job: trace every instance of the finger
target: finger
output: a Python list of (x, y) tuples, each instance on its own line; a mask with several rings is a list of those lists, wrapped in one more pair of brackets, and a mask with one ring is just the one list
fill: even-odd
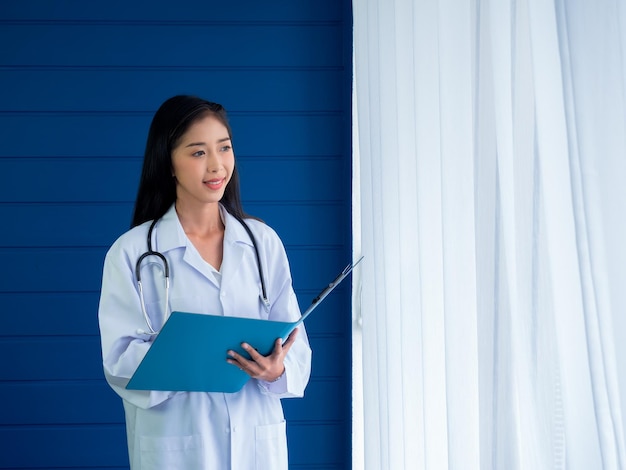
[(252, 377), (256, 378), (261, 376), (272, 369), (272, 364), (275, 363), (280, 356), (272, 357), (274, 354), (268, 357), (266, 357), (261, 354), (254, 348), (247, 343), (242, 343), (242, 348), (244, 348), (250, 356), (250, 360), (232, 350), (227, 352), (233, 360), (236, 360), (239, 367)]
[(241, 370), (245, 372), (253, 378), (261, 378), (267, 374), (272, 368), (272, 364), (270, 360), (260, 355), (260, 361), (262, 362), (245, 361), (245, 364), (239, 364)]
[(239, 369), (252, 377), (254, 377), (260, 373), (260, 369), (256, 363), (249, 361), (241, 356), (238, 355), (239, 359), (232, 357), (227, 357), (227, 362), (232, 365), (239, 368)]
[(285, 354), (286, 354), (294, 343), (298, 334), (299, 329), (295, 328), (290, 334), (284, 344), (282, 344), (282, 349)]
[(237, 366), (242, 369), (249, 369), (252, 363), (254, 363), (246, 358), (235, 351), (231, 350), (227, 351), (227, 362)]
[(260, 354), (257, 350), (247, 343), (243, 342), (241, 346), (250, 356), (251, 360), (255, 362), (258, 362), (260, 358), (263, 358), (264, 356)]

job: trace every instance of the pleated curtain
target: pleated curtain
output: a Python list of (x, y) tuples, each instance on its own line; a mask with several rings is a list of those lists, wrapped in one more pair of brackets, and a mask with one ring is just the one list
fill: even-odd
[(366, 256), (354, 279), (355, 438), (354, 469), (626, 469), (617, 345), (626, 335), (615, 330), (618, 302), (613, 257), (624, 260), (624, 250), (614, 252), (608, 232), (618, 199), (626, 197), (615, 177), (608, 186), (602, 178), (624, 168), (626, 153), (626, 7), (617, 0), (580, 0), (354, 0), (354, 213), (355, 251)]

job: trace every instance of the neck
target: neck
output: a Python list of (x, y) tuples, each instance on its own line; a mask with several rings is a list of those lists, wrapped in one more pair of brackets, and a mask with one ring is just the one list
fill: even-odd
[(211, 234), (217, 232), (223, 232), (224, 226), (220, 214), (218, 203), (204, 204), (201, 206), (192, 207), (176, 200), (175, 208), (179, 219), (185, 233), (197, 235), (201, 236)]

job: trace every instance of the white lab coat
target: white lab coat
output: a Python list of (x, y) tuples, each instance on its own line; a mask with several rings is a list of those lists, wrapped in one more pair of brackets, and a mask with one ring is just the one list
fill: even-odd
[[(130, 463), (133, 470), (189, 470), (212, 469), (218, 470), (287, 469), (286, 429), (280, 398), (303, 396), (310, 374), (311, 351), (302, 324), (296, 341), (285, 358), (285, 373), (277, 382), (269, 383), (252, 379), (238, 393), (171, 392), (126, 390), (125, 386), (151, 345), (152, 338), (137, 332), (148, 328), (142, 314), (134, 270), (138, 257), (147, 250), (148, 222), (132, 229), (120, 237), (109, 250), (105, 259), (99, 314), (104, 370), (107, 381), (123, 400), (125, 412)], [(220, 206), (221, 213), (225, 226), (223, 260), (220, 273), (216, 273), (201, 257), (184, 233), (173, 205), (157, 224), (153, 233), (153, 248), (164, 254), (170, 265), (170, 310), (295, 322), (301, 315), (292, 286), (287, 257), (281, 241), (271, 228), (257, 220), (246, 220), (257, 240), (271, 306), (267, 310), (259, 298), (261, 288), (253, 245), (243, 226)], [(141, 273), (147, 311), (156, 330), (163, 324), (164, 292), (161, 265), (154, 256), (143, 261)]]

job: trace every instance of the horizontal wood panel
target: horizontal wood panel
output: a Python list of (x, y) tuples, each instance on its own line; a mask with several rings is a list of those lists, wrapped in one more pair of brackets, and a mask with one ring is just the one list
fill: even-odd
[(282, 67), (307, 66), (340, 66), (344, 64), (343, 48), (337, 46), (343, 43), (341, 24), (269, 24), (239, 24), (236, 28), (224, 23), (197, 24), (139, 23), (129, 25), (116, 23), (105, 24), (99, 23), (85, 24), (80, 22), (56, 25), (46, 22), (34, 25), (5, 23), (0, 30), (0, 43), (13, 45), (0, 49), (0, 64), (14, 66), (96, 66), (100, 67), (125, 66), (161, 66), (176, 67), (213, 65), (221, 67), (244, 66)]
[(0, 362), (0, 381), (63, 380), (95, 380), (103, 378), (100, 344), (99, 337), (58, 337), (56, 338), (0, 338), (0, 357), (12, 357), (12, 360)]
[(0, 316), (0, 336), (19, 336), (98, 335), (99, 331), (97, 315), (99, 298), (99, 292), (72, 292), (68, 293), (58, 292), (36, 293), (0, 293), (0, 303), (3, 307), (3, 312)]
[[(338, 463), (332, 462), (334, 463), (325, 462), (327, 463), (315, 464), (306, 463), (298, 464), (290, 464), (289, 466), (290, 470), (345, 470), (350, 467), (350, 464), (346, 463), (348, 461), (342, 461)], [(346, 449), (345, 454), (349, 453)], [(59, 470), (64, 470), (63, 468)]]
[[(20, 220), (29, 221), (34, 212), (49, 209), (53, 214), (63, 209), (70, 217), (72, 212), (90, 209), (95, 215), (84, 220), (96, 219), (98, 212), (103, 217), (119, 218), (123, 210), (124, 228), (129, 227), (140, 178), (142, 163), (141, 158), (20, 158), (0, 159), (0, 201), (7, 203), (14, 202), (18, 205), (4, 205), (0, 209), (7, 213), (18, 212)], [(123, 202), (125, 205), (96, 205), (80, 207), (80, 202), (89, 203), (98, 203)], [(72, 201), (73, 207), (49, 204)], [(40, 206), (30, 206), (23, 203), (47, 203)], [(115, 231), (122, 227), (113, 227)], [(68, 238), (72, 236), (69, 232)]]
[[(257, 207), (261, 217), (266, 218), (271, 225), (277, 225), (286, 224), (290, 225), (302, 223), (309, 225), (311, 221), (304, 221), (302, 217), (289, 218), (282, 216), (278, 217), (268, 202), (277, 201), (283, 201), (287, 203), (312, 201), (321, 202), (338, 202), (344, 189), (349, 183), (351, 176), (345, 162), (340, 159), (333, 158), (310, 158), (260, 159), (250, 158), (240, 159), (239, 164), (241, 183), (241, 191), (244, 201), (255, 201), (253, 206), (250, 202), (247, 206), (251, 212), (257, 213)], [(320, 230), (329, 229), (326, 224), (330, 222), (325, 216), (318, 220)], [(343, 205), (345, 213), (350, 214), (348, 205)], [(342, 225), (350, 227), (349, 221), (343, 220)], [(333, 225), (333, 230), (340, 228)]]
[[(312, 369), (311, 378), (323, 380), (329, 378), (342, 379), (347, 379), (351, 373), (351, 340), (348, 334), (337, 337), (309, 337), (312, 353)], [(351, 397), (343, 397), (343, 399), (349, 401)], [(344, 400), (344, 407), (346, 402)]]
[[(0, 265), (5, 267), (0, 273), (0, 292), (92, 292), (100, 290), (102, 269), (107, 247), (97, 248), (26, 248), (20, 249), (0, 248)], [(303, 249), (287, 246), (287, 251), (290, 261), (295, 288), (317, 291), (335, 277), (347, 263), (343, 250), (339, 248), (319, 249)], [(337, 289), (348, 288), (346, 284)]]
[[(104, 381), (97, 316), (102, 265), (106, 249), (129, 225), (149, 123), (160, 102), (176, 94), (193, 94), (222, 103), (229, 110), (246, 211), (265, 219), (282, 237), (290, 259), (296, 292), (303, 308), (345, 265), (350, 254), (350, 142), (351, 24), (349, 0), (293, 0), (214, 2), (195, 0), (136, 2), (110, 0), (105, 8), (84, 0), (3, 2), (0, 13), (0, 72), (3, 76), (0, 105), (0, 218), (9, 222), (0, 235), (0, 303), (0, 355), (0, 397), (7, 406), (0, 419), (0, 468), (79, 469), (128, 469), (122, 402)], [(306, 322), (313, 351), (312, 380), (303, 399), (283, 400), (288, 424), (290, 469), (341, 469), (350, 467), (350, 284), (346, 280)]]
[[(316, 309), (304, 322), (308, 336), (343, 334), (351, 325), (350, 281), (346, 280), (344, 285), (335, 289)], [(296, 292), (299, 300), (299, 305), (303, 313), (310, 304), (314, 294), (307, 293), (306, 295), (300, 292)]]
[[(78, 69), (63, 69), (43, 70), (38, 68), (14, 69), (6, 68), (1, 72), (3, 85), (0, 89), (0, 105), (3, 110), (16, 112), (67, 111), (94, 112), (98, 111), (121, 112), (141, 112), (152, 114), (165, 99), (176, 94), (197, 94), (206, 99), (220, 102), (231, 112), (245, 112), (252, 104), (265, 112), (303, 112), (336, 111), (341, 109), (344, 90), (340, 85), (343, 70), (281, 70), (248, 68), (237, 70), (210, 69), (206, 70), (154, 69), (145, 70), (141, 69), (129, 70), (123, 68), (114, 70)], [(94, 90), (98, 90), (99, 100), (93, 100)], [(44, 72), (47, 78), (43, 82), (41, 78)]]
[[(81, 202), (97, 203), (124, 202), (126, 206), (93, 206), (93, 211), (103, 211), (103, 216), (112, 211), (111, 216), (124, 209), (124, 227), (129, 225), (140, 178), (142, 162), (140, 157), (134, 158), (10, 158), (0, 159), (0, 202), (20, 202), (19, 206), (6, 206), (5, 211), (37, 210), (37, 208), (23, 206), (24, 202), (47, 203), (72, 201), (74, 207)], [(272, 201), (291, 204), (311, 201), (320, 202), (334, 202), (337, 197), (337, 188), (344, 184), (346, 176), (343, 163), (337, 158), (244, 158), (238, 158), (243, 202), (254, 201), (255, 215), (280, 219), (273, 214)], [(71, 212), (84, 210), (79, 207), (63, 209)], [(289, 218), (290, 223), (300, 219)], [(320, 224), (328, 223), (321, 219)], [(265, 215), (257, 214), (261, 210)], [(249, 212), (253, 213), (251, 204)]]
[(346, 403), (350, 403), (351, 399), (350, 377), (346, 377), (335, 380), (317, 380), (313, 378), (306, 387), (304, 398), (286, 399), (282, 400), (283, 409), (288, 422), (304, 425), (316, 421), (331, 421), (343, 418), (350, 419), (350, 407), (346, 407)]
[[(40, 114), (0, 113), (0, 140), (4, 143), (0, 148), (0, 157), (44, 157), (56, 159), (60, 157), (76, 157), (94, 159), (118, 157), (135, 157), (140, 161), (144, 153), (146, 140), (153, 113), (135, 114), (117, 114), (87, 113), (83, 114), (63, 113)], [(345, 117), (337, 114), (279, 114), (251, 115), (231, 113), (230, 120), (232, 128), (235, 153), (240, 157), (335, 157), (345, 149)], [(0, 160), (0, 165), (8, 164)], [(6, 173), (3, 169), (0, 174)]]
[(24, 468), (53, 469), (58, 467), (79, 468), (86, 469), (92, 467), (115, 467), (128, 465), (128, 455), (125, 429), (124, 425), (110, 425), (92, 424), (94, 425), (60, 426), (21, 426), (17, 427), (7, 426), (0, 427), (0, 440), (11, 452), (0, 452), (0, 468)]
[[(39, 293), (0, 293), (0, 303), (5, 314), (0, 315), (0, 336), (68, 336), (75, 335), (82, 336), (99, 335), (99, 328), (97, 315), (100, 292), (59, 293), (55, 292)], [(344, 331), (351, 317), (348, 284), (334, 291), (304, 322), (309, 336), (322, 335), (336, 335)], [(318, 291), (296, 291), (302, 311), (307, 308)]]
[[(246, 209), (263, 220), (277, 232), (285, 245), (305, 245), (319, 247), (338, 245), (345, 243), (349, 236), (350, 222), (349, 208), (339, 204), (333, 204), (307, 205), (303, 204), (283, 205), (259, 202), (254, 204), (247, 204)], [(348, 263), (348, 258), (344, 264)]]
[[(100, 337), (66, 337), (0, 338), (0, 357), (12, 359), (0, 361), (0, 381), (61, 380), (97, 380), (103, 378)], [(350, 361), (349, 350), (345, 345), (350, 343), (348, 338), (336, 337), (313, 337), (310, 341), (313, 352), (313, 376), (317, 378), (342, 377), (349, 368)]]
[(99, 424), (124, 424), (124, 412), (121, 399), (103, 379), (85, 382), (0, 382), (0, 396), (5, 403), (11, 403), (15, 406), (7, 407), (3, 412), (2, 425), (53, 425), (98, 423)]
[(315, 424), (309, 423), (302, 425), (287, 422), (290, 459), (290, 467), (300, 465), (325, 465), (321, 468), (327, 468), (326, 465), (331, 465), (344, 464), (341, 468), (348, 469), (352, 467), (349, 463), (352, 447), (350, 426), (347, 422), (327, 424), (323, 422)]
[[(0, 452), (0, 468), (27, 468), (50, 469), (61, 467), (74, 468), (102, 468), (128, 465), (127, 447), (125, 432), (122, 425), (92, 425), (82, 426), (0, 427), (0, 441), (12, 452)], [(336, 458), (332, 460), (334, 456), (347, 454), (350, 436), (344, 425), (334, 423), (303, 426), (288, 422), (288, 437), (290, 457), (290, 465), (337, 464)]]
[[(0, 247), (54, 247), (109, 246), (129, 227), (133, 204), (0, 204), (0, 220), (14, 221), (16, 223), (7, 224), (0, 233)], [(275, 206), (266, 205), (253, 212), (278, 232), (284, 244), (324, 246), (340, 245), (345, 239), (346, 226), (343, 207), (331, 205), (308, 206), (303, 205)], [(250, 211), (256, 208), (250, 204)], [(334, 226), (334, 230), (327, 229)]]
[[(103, 379), (84, 382), (0, 382), (0, 399), (12, 405), (4, 407), (2, 414), (2, 425), (56, 425), (97, 423), (102, 424), (124, 424), (124, 411), (121, 399)], [(345, 404), (335, 398), (346, 394), (346, 384), (341, 381), (311, 381), (307, 387), (305, 397), (301, 399), (290, 399), (282, 400), (287, 421), (295, 422), (323, 420), (331, 421), (342, 415), (345, 409)]]
[(45, 204), (37, 203), (0, 204), (0, 220), (10, 220), (19, 222), (14, 224), (8, 224), (5, 230), (0, 233), (0, 247), (95, 247), (108, 247), (122, 234), (129, 229), (133, 207), (132, 203), (108, 204), (76, 203), (72, 204), (56, 203)]
[[(107, 248), (103, 247), (96, 248), (28, 248), (20, 249), (4, 248), (0, 249), (0, 264), (8, 268), (0, 272), (0, 292), (92, 292), (101, 288), (102, 268)], [(61, 321), (65, 321), (65, 312), (57, 312)]]
[(44, 0), (24, 0), (12, 2), (4, 2), (2, 6), (2, 20), (43, 20), (47, 21), (66, 20), (141, 21), (232, 21), (238, 22), (247, 21), (335, 21), (343, 19), (344, 1), (297, 0), (272, 0), (272, 2), (246, 2), (243, 8), (241, 2), (211, 2), (210, 8), (206, 8), (206, 2), (202, 0), (179, 0), (175, 2), (150, 2), (119, 0), (108, 0), (105, 8), (96, 8), (89, 2), (82, 0), (65, 0), (61, 3)]

